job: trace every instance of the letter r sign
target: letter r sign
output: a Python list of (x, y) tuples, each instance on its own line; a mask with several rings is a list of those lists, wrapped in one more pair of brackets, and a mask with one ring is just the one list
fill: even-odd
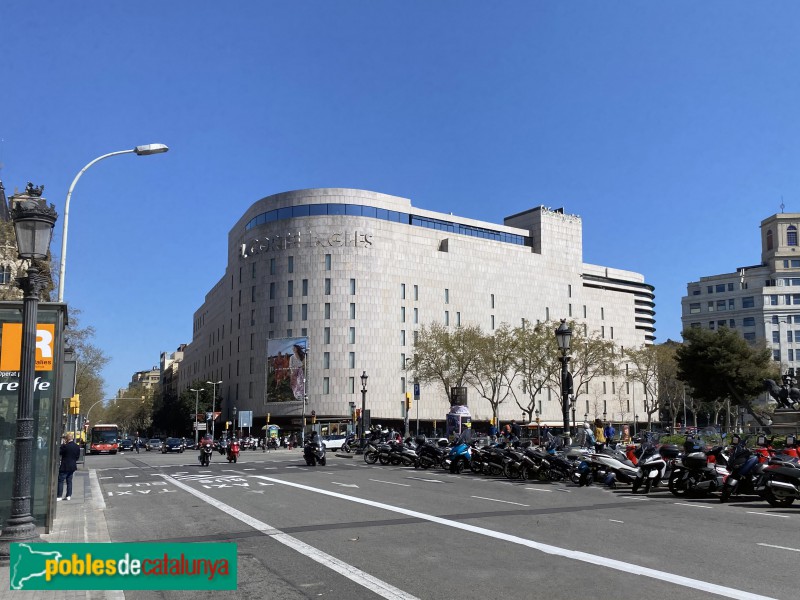
[[(2, 323), (2, 337), (0, 341), (0, 371), (19, 371), (21, 367), (22, 323)], [(35, 353), (36, 371), (49, 371), (53, 369), (55, 330), (55, 324), (37, 324), (37, 329)]]

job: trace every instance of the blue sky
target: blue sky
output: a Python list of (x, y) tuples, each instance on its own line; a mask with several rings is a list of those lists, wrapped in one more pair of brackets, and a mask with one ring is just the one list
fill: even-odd
[[(0, 99), (0, 175), (9, 194), (29, 181), (45, 185), (45, 196), (62, 212), (69, 183), (84, 165), (101, 154), (155, 141), (170, 145), (170, 153), (151, 157), (115, 156), (92, 167), (78, 183), (70, 205), (65, 301), (83, 310), (82, 324), (96, 327), (95, 343), (112, 358), (105, 374), (108, 394), (127, 383), (132, 373), (157, 365), (159, 354), (191, 340), (192, 314), (224, 271), (228, 231), (248, 206), (261, 197), (286, 190), (317, 187), (362, 188), (410, 198), (419, 207), (500, 223), (504, 217), (541, 204), (583, 216), (585, 262), (639, 271), (656, 287), (658, 341), (680, 338), (680, 301), (688, 281), (760, 262), (759, 222), (786, 205), (786, 212), (799, 212), (800, 5), (796, 2), (452, 1), (157, 2), (89, 1), (79, 3), (6, 0), (0, 6), (2, 95)], [(61, 222), (54, 235), (53, 252), (60, 252)]]

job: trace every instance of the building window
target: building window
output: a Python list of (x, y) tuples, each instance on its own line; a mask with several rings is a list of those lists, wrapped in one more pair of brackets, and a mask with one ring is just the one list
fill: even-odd
[(781, 353), (779, 349), (775, 349), (774, 351), (773, 349), (773, 360), (777, 362), (781, 362)]
[(329, 369), (330, 367), (330, 353), (328, 352), (324, 352), (323, 355), (323, 363), (322, 368), (325, 369)]
[(307, 328), (301, 328), (301, 335), (302, 337), (306, 337), (308, 336), (308, 332)]
[(717, 284), (715, 290), (717, 293), (721, 293), (725, 292), (725, 288), (726, 288), (725, 284)]
[(405, 394), (407, 390), (406, 385), (406, 379), (405, 377), (401, 377), (400, 388), (400, 393)]
[(493, 315), (491, 315), (491, 329), (494, 330), (495, 328), (495, 316)]
[(305, 322), (308, 318), (308, 305), (306, 304), (302, 304), (301, 307), (301, 319)]
[(701, 309), (700, 307), (700, 303), (693, 303), (688, 307), (690, 308), (689, 312), (691, 313), (689, 314), (696, 314), (700, 313)]
[(787, 246), (797, 246), (798, 244), (797, 233), (797, 229), (794, 225), (790, 225), (787, 229)]
[(352, 369), (355, 368), (355, 352), (349, 352), (348, 363), (348, 368)]
[(350, 316), (350, 319), (356, 319), (356, 304), (354, 303), (350, 303), (350, 308), (349, 312)]
[(275, 307), (271, 306), (269, 308), (269, 323), (274, 323), (275, 321)]
[(735, 310), (735, 300), (733, 299), (729, 299), (728, 302), (728, 310)]
[(604, 320), (605, 316), (604, 315), (604, 307), (601, 307), (601, 320)]
[(293, 337), (293, 331), (291, 328), (286, 330), (286, 337), (288, 338)]
[(287, 321), (289, 321), (289, 322), (293, 321), (293, 305), (289, 304), (291, 305), (287, 305)]
[(349, 344), (355, 344), (356, 342), (356, 328), (354, 327), (350, 327), (349, 330), (349, 336), (348, 338)]
[(767, 249), (768, 251), (773, 250), (773, 233), (771, 229), (767, 231), (766, 237)]
[(610, 339), (614, 339), (614, 329), (612, 325), (610, 328)]
[(352, 394), (355, 393), (355, 378), (353, 377), (349, 377), (348, 380), (348, 393)]
[(414, 301), (418, 301), (418, 285), (414, 285), (413, 288)]
[(734, 291), (734, 284), (732, 283), (728, 283), (727, 286), (727, 291)]
[(459, 327), (461, 326), (461, 314), (462, 313), (458, 312), (456, 314), (456, 326)]
[(405, 346), (406, 344), (406, 334), (405, 330), (401, 330), (400, 333), (400, 342), (401, 346)]
[(713, 292), (713, 286), (707, 286), (707, 293), (712, 294)]
[(744, 317), (742, 321), (742, 326), (745, 327), (755, 326), (755, 318), (753, 317)]
[(719, 311), (725, 311), (726, 309), (727, 304), (725, 300), (718, 300), (716, 304), (716, 310)]
[(308, 296), (308, 280), (303, 278), (302, 283), (302, 296)]
[(270, 275), (275, 275), (276, 271), (276, 260), (275, 258), (271, 258), (269, 263)]
[(449, 294), (449, 289), (445, 289), (444, 292), (444, 298), (445, 304), (449, 304), (450, 295)]
[(415, 308), (413, 310), (413, 322), (414, 324), (418, 324), (418, 310), (419, 309)]
[(754, 306), (754, 297), (752, 296), (750, 297), (744, 297), (741, 299), (742, 303), (742, 308), (753, 308)]
[(713, 301), (709, 301), (707, 304), (707, 311), (709, 312), (713, 312), (714, 310), (714, 303)]
[(325, 263), (325, 270), (327, 271), (331, 271), (331, 254), (326, 254), (324, 259)]
[(269, 299), (273, 300), (275, 299), (276, 289), (276, 285), (275, 281), (270, 283), (269, 292)]
[(288, 282), (287, 289), (287, 297), (291, 298), (292, 296), (293, 298), (293, 280), (289, 280)]
[(778, 331), (773, 331), (772, 334), (772, 342), (777, 344), (780, 343), (780, 332)]
[(257, 263), (253, 262), (251, 266), (251, 278), (255, 280), (257, 275), (256, 268)]
[(330, 337), (331, 339), (330, 332), (331, 332), (330, 327), (325, 327), (323, 331), (323, 343), (327, 345), (328, 344), (330, 344)]
[(326, 295), (330, 295), (331, 293), (331, 280), (330, 278), (326, 278), (324, 282), (324, 294)]
[(350, 280), (350, 295), (355, 295), (356, 293), (356, 279), (352, 278)]
[(289, 256), (288, 259), (288, 273), (293, 273), (294, 271), (294, 261), (293, 256)]
[(406, 368), (406, 355), (405, 353), (401, 353), (401, 364), (400, 368), (403, 370), (407, 369)]
[(405, 307), (401, 307), (400, 312), (400, 322), (403, 323), (406, 321), (406, 311)]
[(400, 286), (401, 286), (400, 291), (400, 295), (401, 299), (405, 300), (406, 296), (406, 287), (405, 283), (401, 283)]
[(756, 336), (755, 332), (747, 332), (743, 334), (744, 339), (749, 342), (755, 342), (756, 338)]
[(330, 381), (329, 377), (325, 377), (323, 378), (322, 387), (322, 392), (325, 396), (326, 395), (330, 394)]
[(769, 301), (769, 305), (776, 306), (778, 305), (778, 295), (770, 295), (769, 297), (768, 295)]
[(449, 311), (445, 311), (444, 314), (444, 322), (445, 326), (449, 326)]
[(490, 296), (490, 308), (493, 309), (495, 308), (495, 296), (496, 295), (492, 294)]
[(331, 318), (331, 304), (329, 303), (325, 303), (324, 306), (324, 319), (328, 320), (329, 319)]

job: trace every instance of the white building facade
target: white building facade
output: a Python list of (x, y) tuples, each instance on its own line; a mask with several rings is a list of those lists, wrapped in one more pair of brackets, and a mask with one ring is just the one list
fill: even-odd
[(761, 221), (761, 264), (742, 267), (733, 272), (704, 277), (687, 285), (687, 295), (682, 300), (682, 328), (697, 327), (716, 329), (723, 327), (735, 328), (752, 344), (766, 344), (772, 351), (773, 359), (781, 365), (781, 373), (800, 367), (799, 347), (796, 343), (800, 334), (800, 248), (798, 244), (798, 229), (800, 225), (800, 213), (779, 213)]
[[(404, 395), (413, 389), (403, 365), (414, 353), (415, 332), (434, 321), (450, 327), (474, 324), (489, 332), (501, 325), (563, 319), (573, 320), (629, 349), (655, 340), (655, 309), (653, 288), (637, 273), (583, 263), (581, 218), (541, 206), (506, 218), (502, 225), (419, 209), (407, 199), (363, 190), (327, 188), (280, 193), (255, 202), (229, 231), (227, 270), (194, 315), (193, 340), (185, 348), (179, 376), (179, 390), (198, 382), (216, 381), (224, 419), (229, 419), (233, 409), (254, 411), (254, 425), (262, 425), (268, 412), (273, 422), (291, 428), (301, 423), (303, 402), (271, 402), (265, 393), (267, 340), (305, 336), (309, 342), (306, 360), (306, 414), (315, 413), (319, 421), (334, 423), (351, 419), (353, 406), (361, 407), (361, 372), (369, 374), (366, 404), (372, 419), (401, 420)], [(440, 386), (423, 387), (409, 417), (442, 425), (450, 404)], [(559, 392), (555, 389), (540, 398), (542, 420), (561, 420)], [(489, 420), (491, 407), (470, 390), (469, 407), (475, 420)], [(501, 420), (519, 419), (522, 413), (510, 399), (501, 405)], [(642, 411), (643, 391), (632, 389), (629, 420)], [(592, 412), (587, 402), (577, 413)], [(608, 414), (615, 414), (609, 392)]]

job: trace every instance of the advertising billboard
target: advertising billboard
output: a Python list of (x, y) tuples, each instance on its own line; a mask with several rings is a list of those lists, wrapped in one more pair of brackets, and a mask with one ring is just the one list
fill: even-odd
[(267, 340), (267, 383), (266, 388), (267, 402), (302, 401), (306, 393), (306, 357), (308, 346), (308, 337), (294, 337), (290, 338), (271, 339)]

